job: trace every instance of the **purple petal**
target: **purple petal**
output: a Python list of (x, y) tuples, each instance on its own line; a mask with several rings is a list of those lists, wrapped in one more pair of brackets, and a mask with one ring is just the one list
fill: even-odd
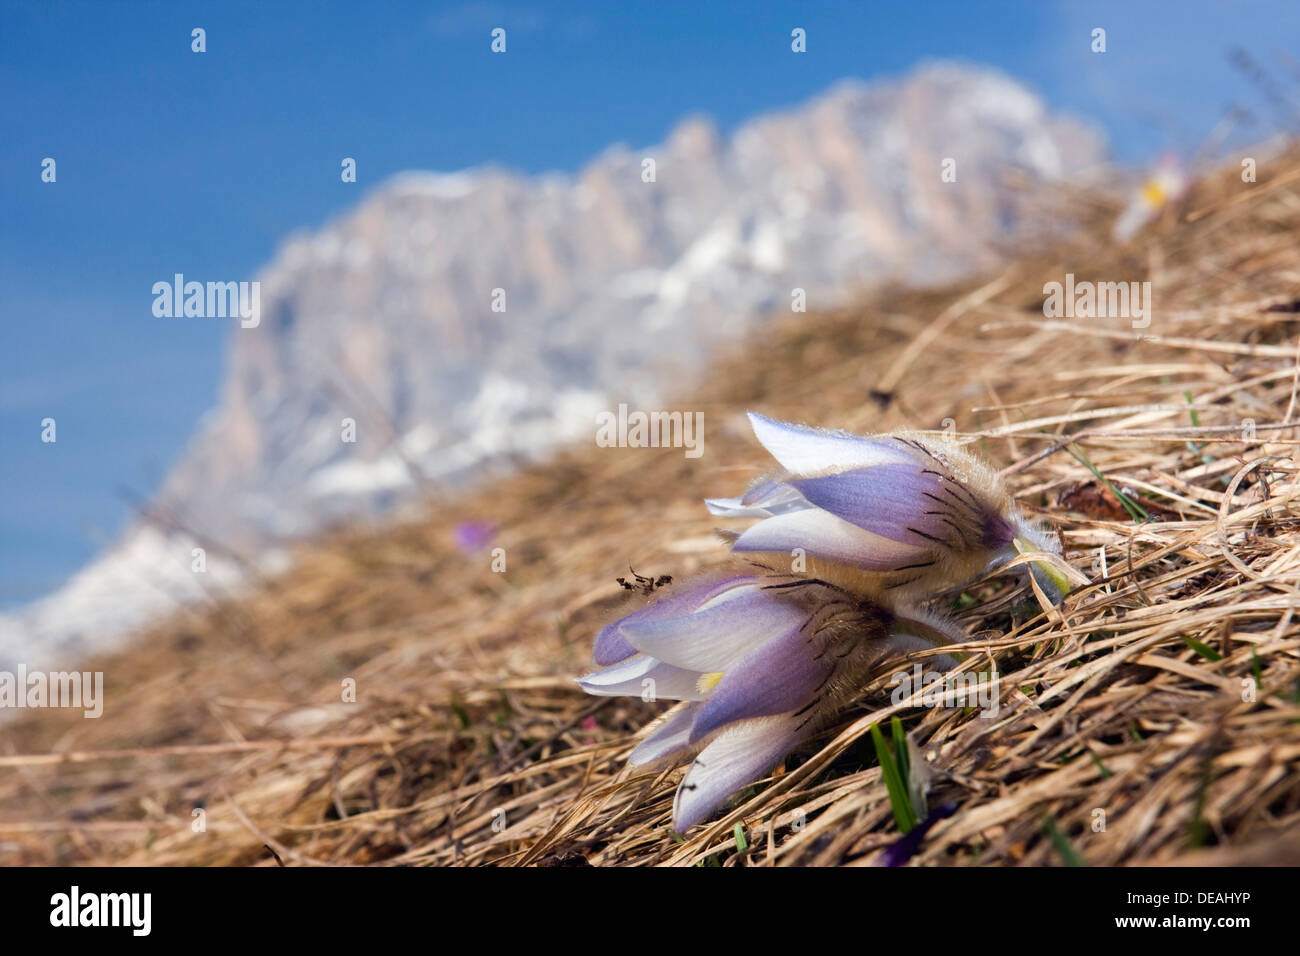
[(602, 629), (595, 639), (593, 655), (596, 664), (603, 666), (616, 664), (638, 653), (618, 632), (618, 628), (625, 618)]
[(724, 671), (750, 651), (777, 636), (799, 627), (807, 617), (806, 612), (794, 604), (784, 601), (755, 585), (751, 584), (731, 589), (709, 601), (698, 610), (688, 616), (655, 620), (624, 621), (619, 631), (628, 642), (642, 652), (680, 667), (702, 672)]
[(725, 724), (741, 719), (770, 716), (798, 711), (813, 701), (833, 672), (834, 666), (824, 654), (824, 648), (813, 641), (810, 627), (778, 636), (751, 653), (726, 672), (702, 707), (691, 731), (690, 742), (698, 742)]
[(890, 463), (915, 461), (913, 453), (900, 443), (883, 439), (858, 437), (842, 433), (836, 433), (780, 422), (750, 411), (749, 418), (756, 437), (771, 455), (789, 472), (804, 475)]
[(645, 765), (659, 761), (689, 746), (691, 728), (700, 707), (700, 703), (693, 703), (672, 715), (668, 720), (634, 749), (627, 762), (632, 765)]
[(735, 724), (725, 729), (695, 759), (678, 788), (674, 803), (674, 827), (679, 832), (684, 832), (709, 816), (735, 791), (763, 776), (801, 740), (797, 721), (788, 717), (769, 717)]
[(824, 510), (812, 509), (765, 519), (744, 532), (733, 544), (733, 550), (740, 552), (780, 552), (788, 554), (799, 547), (810, 556), (866, 570), (883, 571), (902, 568), (926, 559), (928, 550), (870, 533)]
[(817, 478), (795, 480), (790, 483), (811, 503), (865, 530), (889, 539), (923, 547), (939, 542), (960, 546), (962, 539), (958, 533), (964, 526), (956, 520), (965, 509), (955, 509), (950, 498), (942, 489), (940, 476), (932, 470), (913, 464), (889, 464)]
[(985, 546), (992, 549), (1003, 548), (1011, 545), (1015, 537), (1015, 527), (1002, 516), (997, 514), (989, 514), (984, 516), (984, 521), (982, 535), (982, 541)]
[(596, 637), (593, 655), (597, 665), (609, 666), (634, 655), (637, 651), (620, 632), (620, 627), (626, 623), (649, 621), (687, 616), (709, 601), (733, 588), (754, 582), (754, 577), (733, 575), (725, 577), (711, 577), (680, 585), (662, 593), (657, 600), (603, 628)]
[(886, 848), (877, 861), (877, 865), (883, 867), (896, 867), (904, 865), (918, 851), (923, 840), (936, 823), (953, 815), (959, 807), (954, 801), (942, 805), (929, 813), (926, 818), (904, 836)]

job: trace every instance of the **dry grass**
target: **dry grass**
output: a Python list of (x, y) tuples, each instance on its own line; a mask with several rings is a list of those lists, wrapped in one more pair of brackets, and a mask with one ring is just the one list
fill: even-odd
[[(93, 664), (106, 673), (107, 715), (96, 722), (43, 711), (0, 728), (0, 856), (8, 863), (275, 864), (270, 848), (286, 863), (867, 865), (898, 836), (867, 729), (899, 713), (935, 775), (931, 801), (958, 805), (924, 842), (917, 863), (1054, 864), (1075, 853), (1090, 864), (1300, 862), (1300, 536), (1297, 381), (1300, 322), (1300, 156), (1263, 166), (1259, 184), (1243, 185), (1233, 170), (1204, 182), (1133, 250), (1113, 248), (1097, 221), (1074, 246), (1020, 260), (1007, 272), (955, 290), (879, 293), (859, 308), (792, 318), (722, 364), (701, 390), (670, 405), (706, 413), (706, 456), (691, 462), (678, 450), (575, 449), (462, 500), (435, 502), (428, 519), (385, 531), (340, 535), (304, 550), (294, 570), (240, 601), (185, 612), (141, 637), (133, 649)], [(680, 577), (724, 559), (700, 497), (735, 493), (767, 466), (742, 417), (750, 407), (781, 417), (862, 431), (955, 424), (1005, 471), (1023, 504), (1054, 516), (1071, 562), (1095, 581), (1047, 616), (1008, 578), (991, 578), (950, 597), (1002, 675), (1000, 716), (892, 705), (883, 673), (832, 728), (722, 816), (677, 842), (670, 832), (670, 800), (680, 772), (629, 772), (623, 762), (641, 728), (665, 706), (582, 696), (571, 679), (587, 669), (598, 624), (636, 602), (612, 581), (628, 568)], [(1068, 273), (1094, 281), (1150, 280), (1156, 309), (1150, 327), (1135, 333), (1127, 320), (1045, 321), (1042, 284)], [(493, 574), (487, 553), (466, 558), (451, 543), (454, 526), (471, 517), (497, 523), (509, 570)], [(1075, 448), (1151, 515), (1138, 522), (1070, 450)], [(734, 824), (743, 823), (751, 849), (736, 853)], [(357, 703), (340, 701), (343, 679), (356, 680)], [(206, 832), (192, 832), (192, 810), (206, 807)]]

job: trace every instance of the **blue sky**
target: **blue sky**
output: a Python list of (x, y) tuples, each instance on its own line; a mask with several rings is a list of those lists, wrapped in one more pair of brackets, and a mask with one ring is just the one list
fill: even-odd
[[(1277, 124), (1268, 102), (1227, 61), (1226, 50), (1238, 43), (1295, 95), (1300, 91), (1300, 4), (1295, 2), (1063, 3), (548, 3), (160, 2), (14, 3), (0, 2), (0, 451), (0, 607), (48, 592), (119, 533), (129, 512), (128, 493), (147, 497), (182, 450), (199, 417), (216, 402), (229, 323), (208, 319), (180, 322), (153, 317), (151, 285), (178, 272), (206, 278), (249, 278), (291, 231), (315, 227), (353, 204), (385, 177), (406, 169), (453, 170), (493, 161), (522, 171), (575, 170), (611, 143), (654, 144), (686, 113), (708, 112), (727, 130), (757, 113), (801, 102), (841, 78), (898, 75), (925, 58), (950, 57), (996, 65), (1039, 90), (1053, 106), (1091, 118), (1106, 131), (1118, 159), (1135, 164), (1168, 147), (1195, 148), (1231, 103), (1249, 106), (1261, 138)], [(341, 184), (338, 164), (345, 155), (358, 159), (359, 184)], [(508, 54), (490, 54), (488, 32), (496, 25), (508, 30)], [(791, 55), (788, 36), (795, 25), (808, 31), (808, 53)], [(1107, 29), (1107, 54), (1090, 53), (1090, 31)], [(58, 442), (40, 443), (40, 421), (56, 418)], [(190, 52), (190, 30), (207, 30), (207, 53)], [(58, 182), (41, 183), (40, 162), (56, 158)]]

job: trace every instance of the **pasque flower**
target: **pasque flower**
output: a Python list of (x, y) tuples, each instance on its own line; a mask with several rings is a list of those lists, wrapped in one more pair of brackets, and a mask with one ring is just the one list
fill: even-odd
[[(940, 591), (961, 584), (1026, 552), (1059, 553), (1055, 537), (1026, 520), (994, 471), (951, 441), (919, 433), (900, 432), (862, 437), (783, 423), (752, 413), (750, 419), (757, 438), (785, 470), (755, 485), (742, 498), (706, 500), (713, 515), (762, 519), (732, 540), (733, 551), (750, 555), (779, 569), (791, 568), (793, 555), (803, 560), (808, 575), (889, 605), (930, 598)], [(1070, 587), (1061, 569), (1042, 560), (1027, 565), (1047, 597), (1058, 604)]]
[(688, 702), (634, 749), (628, 761), (635, 766), (694, 758), (678, 789), (674, 807), (674, 826), (681, 832), (710, 815), (731, 793), (765, 774), (796, 745), (825, 723), (858, 688), (884, 657), (961, 640), (961, 633), (942, 619), (894, 614), (827, 584), (806, 579), (730, 572), (704, 578), (663, 594), (656, 601), (604, 629), (596, 641), (596, 662), (611, 665), (579, 680), (587, 693), (615, 696), (631, 695)]
[[(639, 765), (692, 760), (674, 801), (674, 826), (681, 832), (708, 817), (730, 794), (761, 777), (797, 745), (834, 717), (885, 658), (965, 640), (959, 627), (922, 609), (939, 593), (1028, 552), (1035, 556), (1022, 562), (1047, 597), (1058, 602), (1069, 587), (1056, 539), (1024, 518), (994, 472), (952, 442), (911, 432), (861, 437), (787, 424), (750, 414), (755, 434), (784, 470), (756, 484), (741, 498), (706, 501), (714, 515), (759, 519), (743, 533), (730, 533), (733, 551), (746, 565), (655, 591), (647, 605), (604, 628), (595, 639), (594, 658), (602, 668), (578, 681), (589, 694), (686, 701), (632, 751), (628, 762)], [(956, 661), (948, 654), (931, 656), (932, 666), (950, 668)]]

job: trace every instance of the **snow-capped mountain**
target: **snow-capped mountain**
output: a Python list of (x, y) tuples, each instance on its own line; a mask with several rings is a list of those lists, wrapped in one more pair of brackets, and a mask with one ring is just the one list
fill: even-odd
[[(493, 167), (448, 174), (408, 173), (380, 185), (346, 215), (315, 233), (290, 238), (262, 273), (260, 323), (245, 329), (236, 323), (222, 395), (157, 495), (153, 511), (168, 520), (129, 529), (124, 540), (54, 594), (0, 621), (0, 662), (64, 659), (197, 595), (230, 586), (275, 556), (274, 544), (346, 517), (378, 515), (420, 497), (428, 482), (456, 486), (574, 439), (593, 440), (595, 414), (623, 403), (648, 408), (703, 369), (715, 347), (753, 333), (774, 314), (789, 313), (796, 288), (814, 313), (886, 278), (919, 284), (950, 280), (994, 264), (998, 244), (1038, 235), (1053, 226), (1031, 213), (1042, 188), (1081, 177), (1105, 159), (1100, 137), (1087, 126), (1050, 114), (1039, 98), (1006, 76), (983, 68), (934, 63), (893, 84), (843, 83), (798, 108), (757, 118), (724, 137), (706, 118), (687, 119), (659, 146), (610, 148), (575, 175), (524, 176)], [(191, 549), (210, 541), (205, 579), (191, 572)], [(228, 559), (225, 549), (248, 558), (243, 567)], [(347, 419), (355, 423), (355, 442), (346, 441)]]

